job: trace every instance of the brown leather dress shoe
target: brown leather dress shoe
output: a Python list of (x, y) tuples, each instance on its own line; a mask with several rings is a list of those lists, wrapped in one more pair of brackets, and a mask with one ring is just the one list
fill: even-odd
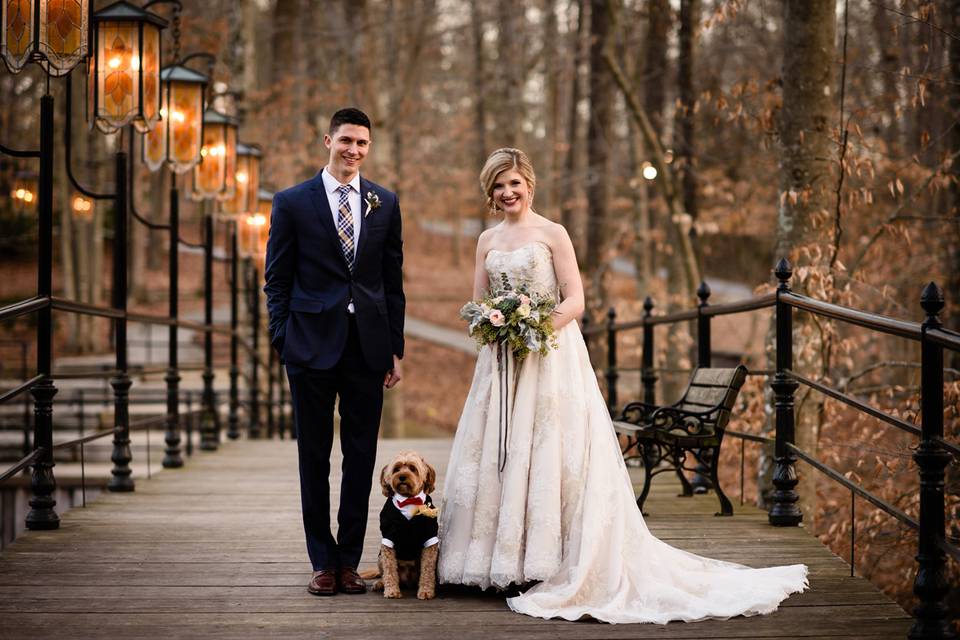
[(332, 596), (337, 594), (337, 578), (334, 570), (323, 570), (316, 573), (312, 578), (308, 586), (308, 592), (317, 596)]
[(347, 594), (361, 594), (366, 592), (366, 584), (354, 568), (341, 568), (338, 573), (338, 585), (340, 592)]

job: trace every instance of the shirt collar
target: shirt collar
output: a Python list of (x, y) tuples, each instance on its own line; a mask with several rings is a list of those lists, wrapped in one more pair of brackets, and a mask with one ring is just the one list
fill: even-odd
[[(329, 169), (325, 166), (321, 173), (322, 178), (326, 192), (329, 194), (335, 193), (341, 184), (328, 170)], [(349, 183), (348, 183), (352, 190), (358, 193), (360, 192), (360, 175), (359, 171)]]
[[(407, 496), (400, 496), (399, 494), (395, 494), (392, 498), (393, 504), (399, 508), (398, 503), (407, 498)], [(426, 504), (427, 495), (423, 491), (412, 497), (417, 497), (424, 501), (424, 504)], [(405, 506), (404, 509), (413, 507), (409, 504), (406, 508)]]

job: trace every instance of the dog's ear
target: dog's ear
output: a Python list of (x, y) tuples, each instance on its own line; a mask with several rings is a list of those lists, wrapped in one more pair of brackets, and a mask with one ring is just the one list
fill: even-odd
[(424, 483), (424, 493), (431, 494), (435, 489), (436, 475), (436, 471), (430, 464), (425, 462), (426, 472), (426, 477)]
[(381, 472), (380, 477), (380, 483), (382, 490), (383, 495), (386, 497), (392, 497), (394, 493), (393, 489), (388, 480), (388, 469), (390, 468), (390, 464), (384, 466)]

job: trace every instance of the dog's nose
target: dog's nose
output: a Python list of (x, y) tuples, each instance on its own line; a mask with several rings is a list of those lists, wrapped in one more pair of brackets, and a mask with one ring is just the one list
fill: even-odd
[(399, 475), (398, 476), (398, 480), (402, 482), (406, 481), (407, 477), (405, 474), (401, 474)]

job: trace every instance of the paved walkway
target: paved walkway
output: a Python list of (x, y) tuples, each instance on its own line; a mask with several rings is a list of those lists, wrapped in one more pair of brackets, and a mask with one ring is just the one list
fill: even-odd
[[(763, 512), (740, 506), (734, 518), (714, 518), (714, 496), (678, 499), (668, 478), (655, 485), (649, 504), (651, 531), (676, 546), (715, 557), (761, 566), (805, 561), (811, 568), (811, 591), (790, 598), (780, 610), (769, 616), (687, 624), (614, 626), (592, 622), (543, 621), (510, 613), (501, 596), (467, 589), (443, 588), (437, 600), (421, 602), (412, 597), (390, 602), (378, 594), (316, 598), (305, 592), (309, 575), (300, 522), (295, 444), (289, 441), (242, 441), (225, 443), (217, 453), (195, 455), (182, 470), (167, 470), (139, 483), (135, 494), (103, 494), (87, 508), (67, 511), (59, 531), (26, 533), (0, 555), (0, 638), (338, 638), (547, 638), (557, 640), (564, 638), (903, 638), (911, 622), (905, 613), (863, 579), (849, 577), (849, 567), (803, 530), (768, 527)], [(451, 440), (426, 440), (383, 440), (380, 447), (381, 463), (400, 449), (416, 448), (444, 473)], [(378, 543), (377, 516), (383, 500), (375, 486), (364, 559), (374, 560)]]

